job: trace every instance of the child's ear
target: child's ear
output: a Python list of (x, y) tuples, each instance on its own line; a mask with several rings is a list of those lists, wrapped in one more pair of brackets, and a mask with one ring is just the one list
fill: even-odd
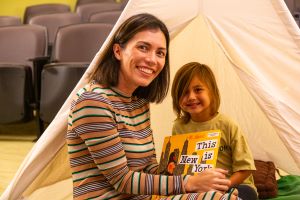
[(120, 60), (121, 58), (121, 48), (120, 44), (115, 43), (113, 46), (113, 51), (115, 56), (117, 60)]

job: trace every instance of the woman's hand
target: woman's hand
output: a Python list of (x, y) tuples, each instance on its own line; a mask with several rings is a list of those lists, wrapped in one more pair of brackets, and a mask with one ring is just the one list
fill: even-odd
[(218, 191), (223, 192), (228, 190), (231, 184), (230, 180), (226, 178), (227, 170), (226, 170), (218, 168), (214, 169), (209, 169), (202, 172), (194, 176), (190, 176), (188, 179), (187, 183), (185, 184), (185, 188), (187, 193), (195, 192), (198, 193), (205, 192), (213, 190), (214, 191)]

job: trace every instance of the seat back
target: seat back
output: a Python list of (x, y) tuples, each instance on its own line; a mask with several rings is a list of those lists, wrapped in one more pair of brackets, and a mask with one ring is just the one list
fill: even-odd
[(55, 3), (57, 4), (41, 4), (37, 5), (29, 6), (25, 8), (24, 18), (24, 22), (26, 25), (29, 21), (31, 17), (38, 15), (56, 13), (61, 13), (70, 12), (70, 6), (65, 4)]
[(52, 45), (54, 41), (58, 28), (63, 26), (73, 24), (77, 24), (81, 22), (81, 20), (80, 16), (74, 13), (57, 13), (55, 14), (50, 14), (40, 15), (32, 17), (29, 21), (29, 24), (34, 24), (43, 26), (47, 28), (48, 38), (48, 44)]
[(83, 75), (89, 64), (87, 63), (58, 63), (56, 64), (51, 64), (45, 65), (42, 74), (41, 94), (40, 107), (40, 117), (43, 122), (50, 123), (54, 118), (57, 113), (62, 106), (65, 101), (80, 79)]
[(118, 19), (122, 12), (123, 11), (105, 11), (107, 12), (96, 13), (91, 15), (89, 21), (89, 22), (100, 23), (105, 23), (112, 24), (114, 25)]
[(18, 26), (9, 26), (0, 28), (0, 62), (5, 63), (11, 63), (11, 62), (24, 64), (27, 65), (32, 66), (32, 62), (28, 60), (30, 59), (47, 55), (46, 54), (47, 44), (47, 35), (46, 28), (41, 26), (33, 25), (22, 25)]
[(21, 19), (19, 17), (13, 16), (0, 16), (0, 27), (5, 26), (20, 25), (22, 24)]
[(120, 11), (121, 9), (121, 4), (113, 3), (94, 3), (92, 4), (85, 4), (77, 7), (76, 12), (77, 13), (80, 15), (83, 22), (88, 22), (91, 15), (97, 13), (108, 11)]
[(22, 122), (30, 120), (33, 116), (32, 108), (30, 105), (33, 100), (33, 91), (32, 86), (31, 71), (29, 66), (20, 65), (0, 64), (0, 92), (1, 90), (0, 97), (0, 124), (13, 123), (18, 122)]
[(75, 11), (77, 7), (84, 4), (99, 3), (109, 2), (110, 3), (116, 3), (116, 1), (114, 0), (77, 0), (75, 6)]
[(86, 62), (88, 63), (92, 61), (92, 59), (100, 48), (113, 27), (114, 26), (109, 24), (93, 23), (88, 23), (86, 24), (78, 24), (70, 25), (59, 28), (57, 33), (53, 47), (51, 60), (54, 62)]

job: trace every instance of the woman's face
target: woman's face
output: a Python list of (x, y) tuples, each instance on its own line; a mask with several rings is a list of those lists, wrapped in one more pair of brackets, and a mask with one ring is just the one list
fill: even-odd
[(126, 46), (122, 48), (119, 44), (114, 44), (114, 52), (115, 56), (120, 62), (120, 68), (118, 84), (118, 89), (126, 94), (130, 95), (134, 92), (136, 88), (140, 86), (145, 87), (149, 85), (157, 76), (161, 71), (165, 65), (166, 55), (167, 54), (166, 39), (163, 33), (160, 29), (152, 29), (139, 32), (132, 38), (127, 42)]

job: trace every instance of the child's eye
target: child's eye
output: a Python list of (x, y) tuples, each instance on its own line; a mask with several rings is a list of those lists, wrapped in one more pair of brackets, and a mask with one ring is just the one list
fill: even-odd
[(202, 91), (204, 89), (202, 88), (195, 88), (195, 91), (198, 93)]
[(185, 91), (183, 94), (183, 96), (188, 96), (189, 95), (189, 91)]

